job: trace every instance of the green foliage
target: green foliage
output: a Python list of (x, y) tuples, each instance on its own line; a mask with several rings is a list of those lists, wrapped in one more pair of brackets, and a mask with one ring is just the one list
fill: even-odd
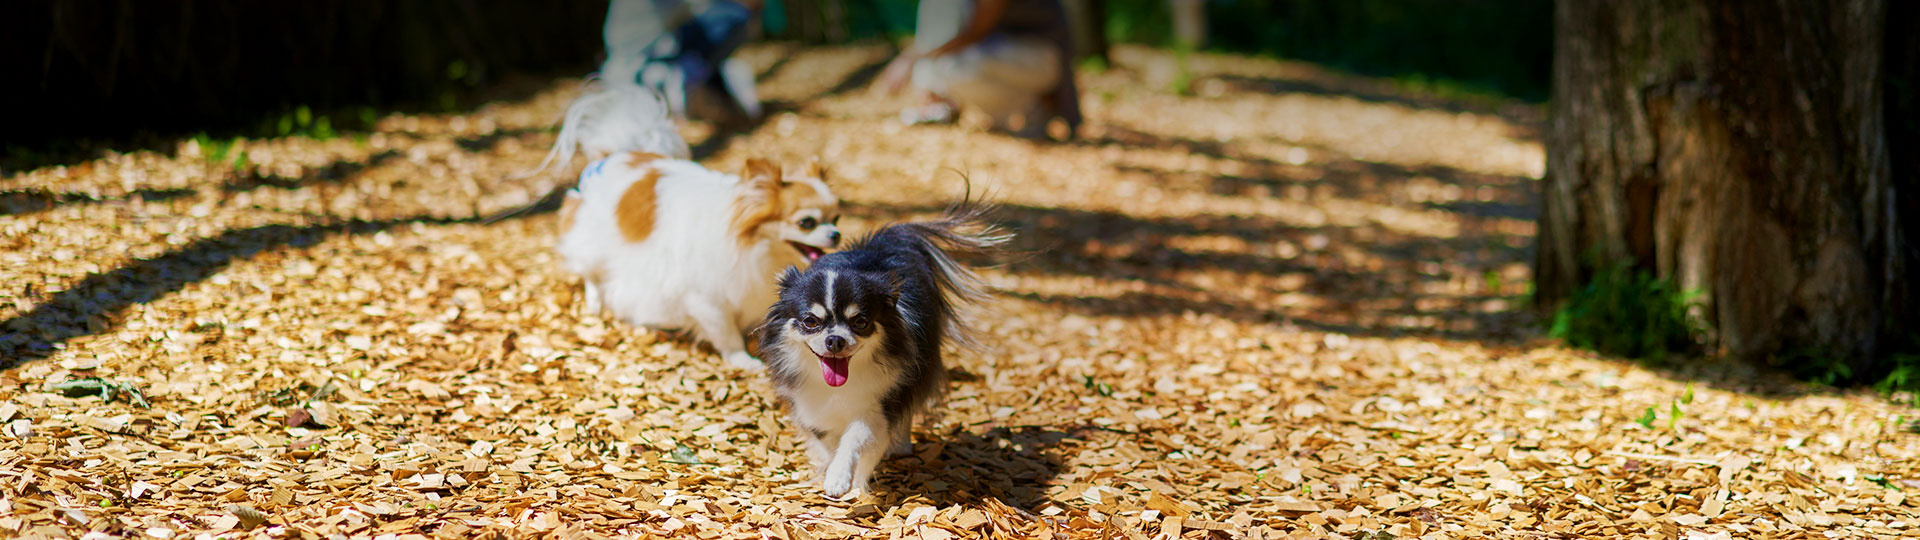
[[(1677, 431), (1679, 422), (1684, 419), (1685, 413), (1682, 405), (1690, 405), (1694, 398), (1693, 388), (1690, 382), (1683, 394), (1669, 403), (1666, 426), (1667, 431)], [(1656, 406), (1648, 406), (1641, 415), (1633, 421), (1648, 429), (1653, 429), (1653, 424), (1660, 417)]]
[[(1480, 0), (1461, 2), (1438, 2), (1427, 0), (1211, 0), (1207, 1), (1208, 48), (1224, 52), (1265, 55), (1309, 61), (1365, 75), (1390, 77), (1411, 84), (1447, 93), (1490, 93), (1543, 102), (1550, 86), (1553, 3), (1535, 0)], [(1108, 0), (1106, 28), (1108, 40), (1166, 47), (1173, 46), (1171, 17), (1166, 0)]]
[(151, 407), (140, 388), (129, 383), (95, 377), (89, 377), (46, 384), (46, 390), (74, 398), (98, 395), (106, 403), (111, 403), (117, 399), (127, 401), (144, 408)]
[(1192, 82), (1191, 57), (1192, 47), (1187, 44), (1177, 44), (1175, 48), (1176, 60), (1176, 72), (1170, 86), (1170, 91), (1177, 95), (1188, 96), (1192, 95)]
[(1895, 354), (1888, 357), (1893, 368), (1873, 387), (1880, 393), (1912, 403), (1920, 403), (1920, 354)]
[(1636, 359), (1659, 359), (1670, 353), (1686, 353), (1696, 350), (1703, 329), (1690, 313), (1698, 291), (1681, 291), (1669, 281), (1655, 278), (1625, 262), (1602, 268), (1556, 312), (1549, 333), (1575, 347)]
[(1884, 476), (1878, 475), (1873, 475), (1869, 474), (1864, 476), (1865, 479), (1883, 488), (1900, 491), (1900, 488)]
[(1103, 397), (1111, 397), (1114, 391), (1109, 384), (1095, 381), (1090, 375), (1083, 375), (1083, 386)]
[(202, 131), (192, 138), (200, 148), (203, 155), (207, 161), (214, 163), (226, 163), (234, 146), (240, 142), (240, 138), (226, 139), (220, 139), (214, 138)]
[(1077, 67), (1077, 71), (1093, 75), (1098, 75), (1103, 73), (1111, 67), (1105, 59), (1097, 57), (1088, 57), (1079, 61)]
[(1653, 422), (1657, 419), (1657, 414), (1654, 407), (1649, 406), (1645, 409), (1644, 414), (1635, 420), (1635, 422), (1651, 430)]
[(670, 458), (662, 459), (663, 462), (687, 465), (699, 465), (704, 464), (699, 458), (695, 449), (683, 443), (676, 443), (670, 454)]

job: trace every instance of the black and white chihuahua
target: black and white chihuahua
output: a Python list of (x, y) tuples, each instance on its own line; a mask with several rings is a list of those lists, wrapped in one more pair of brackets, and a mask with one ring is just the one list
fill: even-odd
[(817, 260), (805, 271), (790, 268), (779, 278), (780, 296), (767, 315), (759, 348), (780, 399), (788, 405), (793, 422), (806, 440), (808, 455), (827, 497), (839, 499), (863, 492), (882, 455), (903, 455), (910, 452), (912, 419), (944, 394), (947, 377), (941, 349), (949, 342), (971, 347), (975, 345), (958, 307), (985, 299), (988, 294), (978, 275), (952, 257), (956, 254), (987, 255), (1011, 238), (980, 220), (989, 207), (963, 201), (938, 221), (892, 224)]

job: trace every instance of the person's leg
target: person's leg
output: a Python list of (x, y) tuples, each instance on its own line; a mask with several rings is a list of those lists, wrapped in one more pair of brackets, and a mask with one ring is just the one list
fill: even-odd
[(1060, 82), (1058, 48), (1042, 40), (995, 38), (965, 50), (923, 63), (928, 65), (929, 88), (963, 106), (976, 107), (989, 114), (995, 127), (1027, 133), (1035, 125), (1043, 134), (1045, 122), (1052, 116), (1045, 109), (1049, 95)]
[(679, 61), (685, 76), (685, 91), (689, 96), (689, 114), (727, 124), (749, 122), (758, 118), (761, 108), (753, 84), (751, 67), (730, 57), (746, 40), (754, 12), (743, 4), (729, 0), (712, 0), (679, 29), (685, 51)]
[(950, 123), (957, 119), (957, 105), (949, 98), (950, 84), (954, 79), (969, 77), (966, 72), (971, 69), (954, 56), (950, 55), (937, 58), (923, 59), (914, 64), (910, 78), (911, 84), (918, 96), (917, 104), (901, 111), (900, 116), (902, 122), (910, 125), (928, 123)]

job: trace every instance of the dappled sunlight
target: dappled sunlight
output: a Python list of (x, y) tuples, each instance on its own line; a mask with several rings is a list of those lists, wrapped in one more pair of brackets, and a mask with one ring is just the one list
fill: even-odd
[(1544, 149), (1528, 124), (1541, 122), (1541, 112), (1521, 109), (1501, 115), (1500, 111), (1454, 111), (1426, 106), (1417, 102), (1381, 102), (1359, 99), (1338, 89), (1352, 79), (1334, 76), (1318, 69), (1291, 68), (1284, 62), (1234, 59), (1233, 76), (1324, 82), (1331, 90), (1308, 93), (1284, 86), (1275, 88), (1228, 84), (1213, 96), (1206, 96), (1207, 78), (1223, 74), (1213, 62), (1195, 61), (1190, 68), (1202, 100), (1140, 91), (1168, 88), (1175, 59), (1170, 52), (1124, 47), (1115, 52), (1117, 66), (1138, 70), (1139, 80), (1120, 74), (1094, 78), (1087, 91), (1128, 95), (1126, 101), (1110, 101), (1104, 96), (1088, 100), (1089, 114), (1103, 116), (1110, 125), (1152, 131), (1160, 135), (1219, 141), (1270, 140), (1325, 149), (1349, 159), (1386, 163), (1410, 167), (1443, 166), (1476, 173), (1538, 178), (1544, 173)]
[[(1712, 500), (1728, 513), (1779, 513), (1782, 484), (1871, 461), (1912, 473), (1917, 447), (1886, 420), (1897, 408), (1869, 396), (1816, 391), (1736, 364), (1659, 370), (1562, 348), (1541, 338), (1542, 319), (1529, 309), (1542, 161), (1538, 105), (1445, 101), (1302, 63), (1196, 54), (1194, 96), (1171, 92), (1170, 53), (1122, 46), (1111, 69), (1083, 75), (1089, 122), (1076, 140), (1033, 142), (969, 125), (901, 126), (902, 99), (871, 96), (866, 87), (891, 49), (761, 44), (740, 53), (760, 74), (770, 116), (738, 130), (697, 122), (681, 125), (702, 164), (728, 172), (757, 156), (794, 169), (818, 159), (853, 235), (893, 222), (934, 217), (965, 194), (1000, 204), (988, 218), (1014, 237), (1004, 258), (976, 261), (996, 294), (974, 317), (987, 347), (951, 353), (952, 391), (934, 419), (915, 427), (915, 455), (885, 462), (870, 497), (847, 503), (821, 499), (764, 376), (730, 369), (696, 340), (582, 313), (579, 281), (558, 267), (554, 189), (571, 185), (584, 159), (521, 178), (542, 160), (579, 79), (556, 80), (540, 91), (450, 114), (389, 114), (366, 133), (324, 140), (302, 137), (199, 143), (23, 172), (0, 186), (0, 360), (0, 421), (26, 421), (37, 437), (0, 436), (0, 462), (60, 471), (31, 479), (107, 494), (81, 475), (115, 474), (164, 486), (167, 502), (109, 500), (117, 517), (187, 523), (241, 502), (273, 509), (290, 526), (346, 535), (386, 529), (494, 533), (529, 527), (556, 534), (563, 519), (594, 531), (758, 533), (766, 523), (796, 523), (840, 537), (906, 537), (882, 522), (906, 511), (989, 531), (989, 514), (1053, 532), (1049, 516), (1069, 516), (1083, 534), (1093, 512), (1142, 520), (1175, 511), (1209, 526), (1256, 525), (1308, 534), (1420, 529), (1439, 536), (1496, 535), (1514, 518), (1552, 524), (1565, 537), (1651, 530)], [(44, 382), (95, 376), (141, 384), (154, 409), (42, 391)], [(1647, 409), (1673, 407), (1682, 392), (1691, 397), (1683, 419), (1636, 422)], [(330, 383), (340, 394), (295, 406), (272, 399)], [(334, 425), (313, 424), (305, 406), (336, 416)], [(1875, 508), (1834, 508), (1834, 516), (1871, 516)]]

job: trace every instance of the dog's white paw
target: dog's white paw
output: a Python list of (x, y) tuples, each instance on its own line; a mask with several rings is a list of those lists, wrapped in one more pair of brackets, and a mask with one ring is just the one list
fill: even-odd
[(841, 501), (857, 497), (857, 490), (852, 484), (852, 473), (839, 474), (829, 471), (822, 485), (825, 497), (832, 500)]
[(736, 351), (725, 355), (726, 362), (731, 365), (738, 368), (755, 371), (764, 369), (765, 365), (759, 360), (744, 351)]

